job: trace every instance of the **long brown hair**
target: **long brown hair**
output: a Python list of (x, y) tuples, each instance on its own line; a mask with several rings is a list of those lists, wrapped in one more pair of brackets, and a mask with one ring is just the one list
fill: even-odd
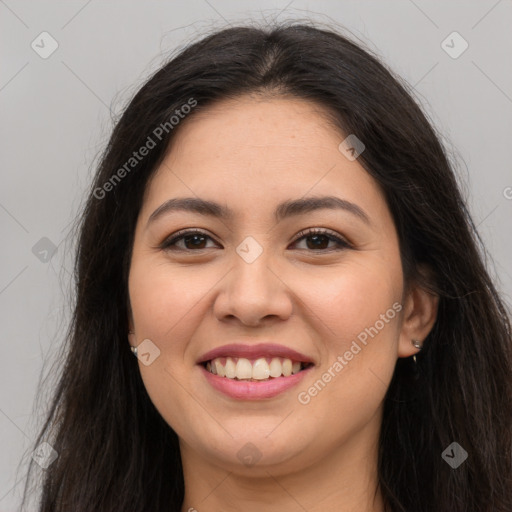
[[(135, 226), (146, 186), (179, 127), (168, 129), (150, 152), (117, 181), (111, 178), (163, 123), (192, 98), (198, 102), (189, 116), (222, 99), (248, 93), (295, 96), (325, 106), (343, 133), (354, 134), (367, 146), (358, 161), (383, 189), (399, 235), (405, 280), (418, 279), (440, 297), (438, 318), (417, 360), (418, 379), (412, 378), (410, 359), (399, 359), (385, 400), (379, 459), (379, 482), (388, 510), (395, 512), (512, 512), (512, 354), (509, 315), (484, 266), (484, 250), (438, 136), (401, 80), (395, 76), (368, 51), (333, 30), (293, 23), (267, 28), (237, 27), (221, 30), (185, 48), (161, 68), (136, 93), (116, 125), (100, 163), (80, 221), (75, 273), (76, 297), (60, 378), (44, 425), (34, 447), (46, 440), (58, 453), (57, 459), (45, 470), (39, 512), (180, 511), (184, 494), (184, 482), (177, 436), (154, 407), (146, 391), (127, 340), (128, 297), (127, 282)], [(444, 461), (441, 453), (454, 441), (468, 451), (468, 459), (455, 469)]]

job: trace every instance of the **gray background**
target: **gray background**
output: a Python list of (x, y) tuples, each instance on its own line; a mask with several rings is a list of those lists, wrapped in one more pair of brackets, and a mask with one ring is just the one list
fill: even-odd
[[(0, 174), (0, 223), (2, 242), (0, 273), (0, 306), (2, 343), (0, 401), (0, 512), (14, 511), (19, 502), (28, 459), (55, 377), (49, 376), (43, 389), (40, 382), (56, 359), (69, 319), (71, 295), (72, 241), (65, 240), (90, 181), (96, 160), (112, 128), (112, 117), (118, 115), (131, 95), (171, 51), (215, 28), (249, 20), (279, 20), (303, 18), (342, 25), (372, 48), (400, 75), (410, 83), (427, 114), (442, 134), (447, 148), (454, 155), (459, 176), (476, 224), (490, 254), (490, 270), (509, 305), (512, 288), (510, 220), (512, 216), (512, 136), (511, 0), (487, 0), (455, 2), (415, 0), (383, 1), (241, 1), (205, 0), (133, 2), (70, 1), (66, 2), (37, 2), (0, 0), (0, 29), (2, 68), (0, 79), (1, 131)], [(455, 30), (470, 44), (467, 50), (454, 60), (440, 44)], [(46, 60), (30, 47), (33, 40), (48, 49), (50, 44), (37, 37), (46, 30), (60, 45)], [(445, 43), (460, 49), (460, 41)], [(51, 375), (58, 375), (58, 365)]]

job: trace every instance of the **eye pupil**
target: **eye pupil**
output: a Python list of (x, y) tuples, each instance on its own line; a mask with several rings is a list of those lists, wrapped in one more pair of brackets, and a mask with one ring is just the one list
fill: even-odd
[[(308, 242), (308, 248), (319, 248), (322, 249), (322, 248), (326, 248), (325, 241), (327, 241), (327, 246), (329, 242), (329, 238), (325, 235), (319, 234), (314, 234), (316, 235), (311, 235), (307, 238), (310, 240), (315, 240), (315, 242), (313, 242), (312, 247), (310, 247), (310, 245)], [(320, 243), (318, 243), (320, 238), (324, 240), (320, 240)]]
[(205, 236), (200, 234), (194, 234), (192, 235), (184, 236), (184, 242), (186, 247), (188, 243), (191, 239), (194, 239), (195, 241), (193, 244), (193, 247), (200, 248), (204, 248), (198, 246), (202, 243), (200, 241), (199, 244), (195, 243), (196, 242), (197, 242), (197, 239), (203, 239), (202, 242), (204, 243)]

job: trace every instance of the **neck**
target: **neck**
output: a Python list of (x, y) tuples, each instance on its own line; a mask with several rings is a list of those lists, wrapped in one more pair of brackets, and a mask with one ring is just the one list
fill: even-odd
[(185, 497), (181, 512), (237, 512), (241, 510), (252, 512), (264, 510), (268, 512), (295, 512), (302, 509), (312, 512), (384, 512), (384, 503), (378, 484), (377, 462), (378, 458), (378, 432), (371, 424), (337, 448), (325, 448), (326, 456), (320, 457), (309, 464), (293, 470), (293, 460), (284, 465), (256, 465), (242, 472), (236, 465), (225, 465), (207, 460), (184, 442), (180, 441), (185, 483)]

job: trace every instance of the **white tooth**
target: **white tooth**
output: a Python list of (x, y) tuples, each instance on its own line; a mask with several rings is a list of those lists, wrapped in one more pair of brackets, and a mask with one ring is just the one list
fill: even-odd
[(224, 366), (221, 363), (218, 359), (215, 359), (213, 362), (213, 366), (216, 370), (217, 375), (218, 375), (221, 377), (225, 377), (226, 373)]
[(229, 356), (226, 360), (225, 369), (225, 376), (228, 378), (235, 378), (236, 374), (236, 366), (232, 359)]
[(261, 358), (256, 360), (252, 367), (252, 379), (263, 380), (267, 379), (270, 375), (270, 371), (269, 366), (265, 358)]
[(292, 365), (292, 374), (295, 374), (299, 372), (301, 368), (301, 363), (299, 362), (294, 362)]
[(211, 363), (213, 362), (209, 362), (208, 365), (208, 367), (211, 373), (213, 374), (217, 374), (217, 372), (216, 368), (214, 364)]
[(252, 379), (252, 366), (249, 360), (245, 358), (239, 358), (236, 367), (236, 377), (239, 379)]
[(282, 373), (282, 366), (281, 362), (279, 358), (273, 358), (271, 361), (269, 368), (270, 372), (270, 376), (276, 378), (276, 377), (280, 377)]
[(289, 359), (285, 358), (283, 361), (282, 366), (282, 372), (285, 377), (290, 376), (292, 373), (292, 361)]

